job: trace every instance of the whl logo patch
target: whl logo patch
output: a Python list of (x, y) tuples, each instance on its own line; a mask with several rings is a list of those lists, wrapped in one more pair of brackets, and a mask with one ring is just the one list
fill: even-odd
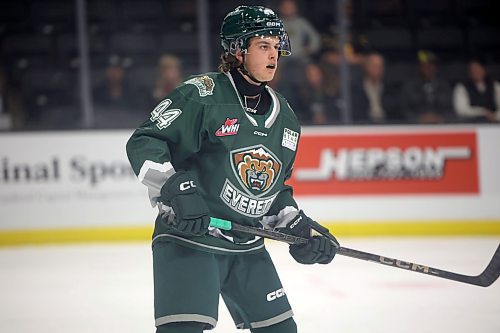
[(238, 132), (240, 124), (237, 123), (239, 119), (235, 118), (234, 119), (226, 118), (226, 119), (226, 120), (222, 126), (216, 131), (215, 135), (220, 137), (223, 136), (227, 136), (236, 135)]

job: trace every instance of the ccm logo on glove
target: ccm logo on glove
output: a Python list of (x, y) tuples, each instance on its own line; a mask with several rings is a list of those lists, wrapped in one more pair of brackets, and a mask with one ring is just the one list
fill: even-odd
[(302, 219), (302, 216), (299, 216), (290, 226), (289, 228), (292, 229), (298, 224), (299, 224)]
[(186, 181), (180, 184), (179, 188), (181, 191), (185, 191), (191, 188), (197, 187), (196, 186), (192, 180), (189, 181)]

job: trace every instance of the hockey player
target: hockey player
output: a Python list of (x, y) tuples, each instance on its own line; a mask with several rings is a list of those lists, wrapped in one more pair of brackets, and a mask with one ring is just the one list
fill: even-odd
[(272, 10), (258, 6), (239, 6), (223, 19), (220, 36), (224, 51), (221, 57), (220, 72), (198, 75), (184, 82), (165, 98), (151, 113), (150, 119), (137, 129), (127, 143), (127, 151), (130, 162), (140, 181), (148, 187), (151, 203), (159, 208), (153, 238), (153, 255), (155, 322), (158, 333), (200, 333), (215, 326), (218, 318), (218, 302), (221, 295), (238, 328), (264, 333), (292, 333), (297, 331), (292, 311), (273, 263), (261, 238), (209, 227), (210, 217), (226, 219), (240, 224), (270, 228), (310, 239), (306, 245), (291, 245), (289, 250), (293, 258), (303, 264), (327, 264), (333, 259), (338, 245), (324, 237), (311, 235), (311, 220), (298, 207), (285, 181), (290, 178), (300, 135), (300, 126), (292, 110), (284, 98), (267, 85), (276, 72), (279, 57), (290, 55), (290, 45), (282, 22)]

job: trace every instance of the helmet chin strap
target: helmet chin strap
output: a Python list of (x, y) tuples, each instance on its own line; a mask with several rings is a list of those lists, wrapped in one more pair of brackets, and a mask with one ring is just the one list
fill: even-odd
[(242, 53), (242, 56), (243, 60), (241, 64), (238, 68), (240, 70), (242, 74), (247, 76), (253, 81), (262, 85), (265, 85), (269, 82), (267, 81), (261, 81), (257, 79), (252, 75), (251, 75), (245, 67), (245, 53)]

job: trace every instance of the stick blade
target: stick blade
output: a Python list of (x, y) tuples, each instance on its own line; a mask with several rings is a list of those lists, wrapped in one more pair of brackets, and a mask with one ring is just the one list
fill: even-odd
[(495, 253), (492, 258), (490, 262), (483, 272), (475, 278), (479, 286), (487, 287), (493, 284), (497, 280), (500, 275), (500, 243)]

